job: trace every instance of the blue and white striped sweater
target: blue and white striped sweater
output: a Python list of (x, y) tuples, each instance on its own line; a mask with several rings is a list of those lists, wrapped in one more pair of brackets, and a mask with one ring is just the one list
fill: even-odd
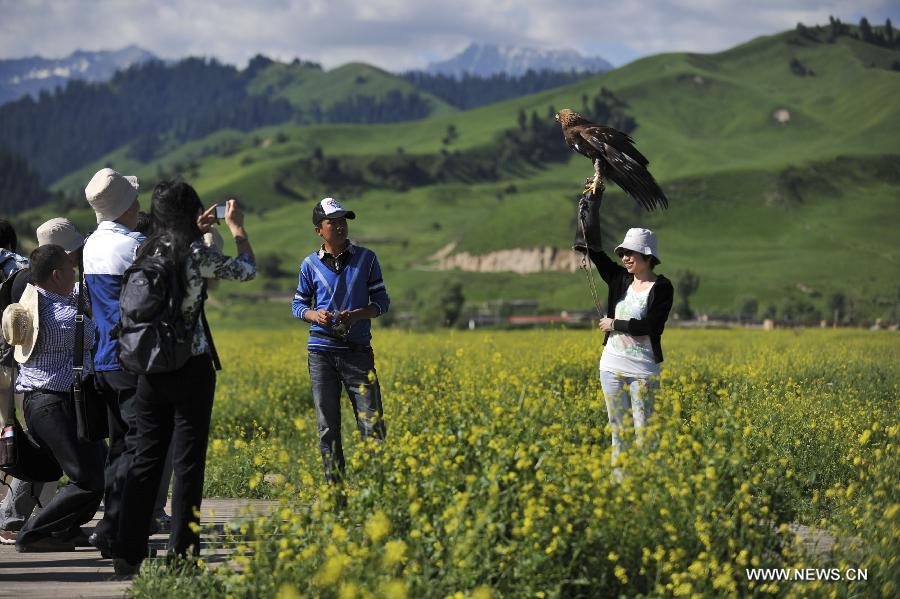
[[(390, 302), (376, 255), (369, 249), (359, 246), (352, 246), (350, 260), (338, 275), (321, 260), (322, 251), (311, 253), (300, 266), (298, 286), (292, 304), (292, 314), (300, 320), (307, 309), (317, 310), (324, 309), (330, 311), (352, 310), (374, 304), (381, 315), (388, 311)], [(371, 338), (371, 324), (369, 320), (363, 320), (352, 326), (346, 339), (352, 345), (369, 346)], [(338, 340), (310, 335), (308, 345), (309, 350), (330, 351), (347, 351), (351, 346)], [(334, 333), (331, 327), (312, 324), (309, 332), (333, 337)]]
[(120, 224), (110, 221), (104, 221), (99, 224), (96, 231), (88, 237), (83, 250), (83, 261), (86, 284), (89, 292), (94, 319), (99, 333), (94, 358), (94, 367), (96, 371), (112, 371), (121, 369), (116, 353), (117, 342), (109, 337), (110, 332), (120, 320), (119, 298), (121, 290), (123, 273), (133, 264), (136, 250), (145, 237), (139, 233), (133, 232)]

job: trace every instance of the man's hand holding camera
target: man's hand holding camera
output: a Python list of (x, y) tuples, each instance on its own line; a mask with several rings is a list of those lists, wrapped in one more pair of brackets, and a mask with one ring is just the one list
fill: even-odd
[(304, 319), (314, 324), (326, 326), (331, 326), (332, 314), (323, 308), (319, 310), (307, 310), (303, 315)]

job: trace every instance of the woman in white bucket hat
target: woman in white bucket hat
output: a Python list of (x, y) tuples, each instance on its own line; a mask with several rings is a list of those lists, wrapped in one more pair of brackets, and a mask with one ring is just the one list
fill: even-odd
[(655, 234), (649, 229), (631, 228), (614, 251), (621, 260), (620, 266), (602, 250), (600, 240), (599, 199), (591, 199), (589, 212), (583, 220), (586, 250), (609, 288), (606, 315), (598, 324), (605, 333), (604, 348), (599, 366), (602, 387), (612, 428), (613, 463), (626, 445), (623, 439), (626, 418), (629, 413), (637, 435), (653, 412), (653, 396), (658, 387), (659, 365), (663, 360), (661, 338), (673, 301), (674, 292), (672, 283), (665, 277), (654, 272), (655, 266), (661, 263)]

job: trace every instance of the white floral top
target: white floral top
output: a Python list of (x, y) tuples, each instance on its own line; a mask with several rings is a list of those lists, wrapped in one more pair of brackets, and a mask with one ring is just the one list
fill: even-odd
[[(600, 370), (634, 376), (653, 376), (659, 374), (659, 367), (655, 360), (649, 335), (635, 336), (617, 331), (612, 331), (603, 352), (600, 363)], [(641, 292), (636, 291), (629, 284), (625, 297), (616, 304), (615, 315), (616, 320), (642, 319), (646, 317), (649, 293), (652, 286)]]
[(192, 355), (201, 355), (208, 352), (209, 345), (200, 315), (206, 296), (207, 279), (219, 279), (245, 281), (253, 279), (256, 273), (256, 265), (254, 260), (249, 254), (241, 254), (235, 257), (227, 257), (217, 250), (209, 247), (199, 241), (192, 244), (190, 256), (185, 265), (185, 276), (186, 284), (185, 295), (181, 308), (187, 322), (196, 322), (192, 344)]

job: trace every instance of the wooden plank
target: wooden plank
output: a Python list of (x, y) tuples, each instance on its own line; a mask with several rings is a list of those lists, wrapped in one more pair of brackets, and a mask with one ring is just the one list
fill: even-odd
[[(0, 597), (33, 598), (44, 597), (58, 599), (62, 597), (113, 598), (123, 597), (130, 584), (129, 579), (115, 579), (111, 560), (102, 559), (97, 551), (92, 548), (80, 548), (73, 552), (47, 553), (17, 553), (13, 545), (1, 545), (0, 550)], [(223, 525), (232, 520), (250, 514), (268, 513), (279, 504), (272, 501), (254, 501), (243, 499), (206, 499), (203, 503), (201, 519), (203, 526)], [(151, 536), (151, 548), (155, 548), (162, 554), (165, 550), (167, 534)], [(103, 514), (99, 511), (94, 520), (84, 526), (87, 531), (91, 531)], [(219, 550), (214, 553), (225, 560), (228, 553)], [(201, 549), (202, 554), (213, 553), (208, 549)], [(210, 540), (204, 535), (204, 541)]]

